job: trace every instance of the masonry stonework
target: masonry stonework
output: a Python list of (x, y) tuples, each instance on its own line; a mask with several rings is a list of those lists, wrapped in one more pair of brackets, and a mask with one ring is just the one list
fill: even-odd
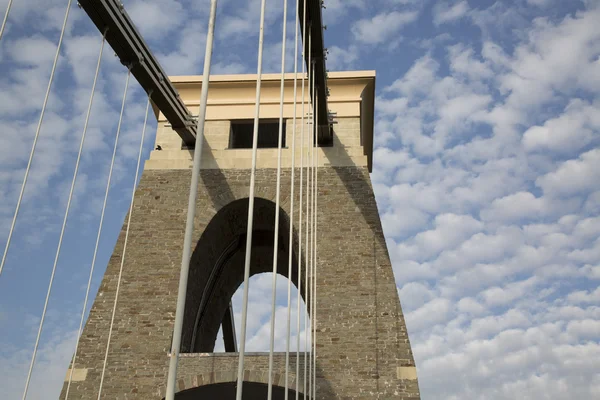
[[(344, 137), (358, 136), (360, 121), (349, 117), (336, 127), (334, 147), (320, 149), (320, 167), (318, 171), (318, 261), (316, 317), (311, 315), (317, 326), (317, 399), (420, 399), (414, 361), (365, 157), (357, 150), (361, 142), (344, 143)], [(165, 389), (176, 302), (191, 171), (182, 165), (160, 167), (166, 156), (154, 151), (148, 163), (136, 192), (126, 253), (101, 399), (163, 399)], [(222, 314), (220, 310), (239, 285), (239, 271), (244, 248), (234, 249), (230, 260), (225, 263), (223, 276), (216, 280), (212, 302), (194, 341), (192, 335), (201, 296), (207, 289), (207, 269), (212, 268), (227, 243), (221, 243), (213, 237), (237, 238), (246, 226), (233, 211), (232, 204), (243, 204), (249, 193), (250, 171), (243, 166), (216, 167), (227, 151), (222, 147), (211, 153), (214, 164), (205, 166), (201, 173), (194, 229), (194, 252), (187, 299), (182, 350), (178, 372), (178, 389), (181, 395), (206, 386), (236, 382), (237, 358), (235, 353), (211, 354)], [(76, 379), (71, 383), (69, 399), (97, 399), (126, 230), (123, 226), (82, 335), (75, 365)], [(272, 262), (266, 255), (273, 251), (267, 244), (274, 233), (267, 230), (274, 212), (276, 172), (268, 163), (256, 171), (257, 229), (267, 231), (265, 244), (254, 243), (251, 275), (269, 270)], [(290, 193), (291, 169), (283, 168), (281, 183), (282, 239), (281, 251), (287, 267), (289, 222), (294, 224), (294, 276), (299, 265), (304, 272), (303, 256), (297, 253), (297, 230), (299, 195), (296, 187), (294, 214), (290, 215)], [(246, 357), (244, 382), (268, 383), (268, 354), (251, 354)], [(285, 354), (275, 356), (275, 385), (284, 386)], [(295, 377), (296, 357), (292, 354), (289, 383), (293, 389), (297, 378), (303, 382), (303, 358), (299, 359), (301, 376)], [(227, 129), (228, 121), (209, 122), (216, 132)], [(188, 152), (179, 149), (171, 159), (183, 160)], [(299, 183), (301, 173), (296, 168), (295, 179)], [(280, 268), (281, 275), (287, 275), (287, 268)], [(66, 381), (60, 398), (65, 399)], [(267, 154), (260, 149), (259, 160)], [(165, 129), (159, 119), (159, 130)]]

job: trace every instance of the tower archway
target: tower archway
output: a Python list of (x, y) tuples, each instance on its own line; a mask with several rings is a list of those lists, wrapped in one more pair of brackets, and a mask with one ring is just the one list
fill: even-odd
[[(248, 221), (247, 220), (249, 200), (245, 198), (230, 203), (220, 209), (214, 216), (204, 230), (192, 254), (188, 282), (182, 341), (182, 353), (213, 353), (220, 326), (228, 312), (231, 299), (244, 280), (244, 262)], [(250, 276), (273, 271), (274, 224), (276, 206), (272, 201), (255, 197)], [(277, 273), (291, 280), (298, 288), (297, 272), (298, 268), (298, 256), (292, 249), (292, 276), (288, 276), (289, 238), (289, 215), (280, 208)], [(298, 289), (304, 294), (304, 283)]]
[[(231, 382), (227, 382), (204, 385), (178, 392), (175, 396), (176, 400), (193, 400), (201, 398), (227, 400), (234, 400), (236, 397), (236, 381)], [(264, 400), (267, 396), (268, 384), (260, 382), (244, 382), (242, 395), (245, 400)], [(272, 400), (285, 400), (285, 388), (273, 384), (272, 391)], [(296, 392), (292, 389), (288, 389), (288, 398), (293, 400), (296, 396)]]

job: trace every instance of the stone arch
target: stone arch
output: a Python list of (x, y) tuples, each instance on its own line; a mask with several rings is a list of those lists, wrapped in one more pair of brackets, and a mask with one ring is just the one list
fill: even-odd
[[(205, 398), (225, 400), (234, 400), (236, 397), (236, 382), (227, 382), (202, 386), (177, 393), (175, 397), (178, 400), (192, 400), (200, 398)], [(267, 396), (267, 384), (252, 382), (245, 382), (243, 388), (243, 398), (249, 400), (264, 400)], [(285, 400), (285, 388), (278, 386), (273, 386), (272, 391), (272, 400)], [(288, 389), (288, 399), (295, 399), (296, 393), (293, 389)]]
[[(249, 198), (242, 198), (231, 202), (221, 208), (214, 214), (199, 238), (191, 258), (185, 309), (181, 352), (186, 353), (212, 353), (221, 322), (231, 299), (238, 287), (243, 283), (244, 265)], [(272, 271), (274, 234), (275, 202), (257, 196), (254, 204), (252, 252), (250, 276)], [(288, 277), (289, 237), (290, 216), (280, 206), (279, 235), (277, 270), (278, 274), (285, 276), (303, 293), (303, 284), (299, 289), (297, 279), (298, 256), (292, 249), (292, 276)], [(294, 243), (297, 243), (296, 231), (294, 233)]]
[[(178, 380), (177, 387), (176, 399), (183, 400), (202, 398), (235, 399), (235, 390), (237, 383), (237, 362), (221, 365), (222, 359), (216, 362), (221, 368), (208, 372), (188, 375)], [(269, 360), (267, 355), (257, 356), (250, 356), (249, 363), (251, 368), (244, 371), (244, 399), (265, 399), (268, 385), (268, 372), (263, 368), (255, 368)], [(273, 376), (273, 399), (284, 399), (285, 387), (285, 377), (283, 369), (276, 367), (282, 367), (282, 360), (278, 360)], [(296, 377), (294, 373), (290, 372), (288, 383), (288, 392), (291, 399), (295, 398)], [(301, 377), (298, 393), (303, 394), (303, 382)], [(237, 361), (237, 357), (231, 357), (233, 361)]]

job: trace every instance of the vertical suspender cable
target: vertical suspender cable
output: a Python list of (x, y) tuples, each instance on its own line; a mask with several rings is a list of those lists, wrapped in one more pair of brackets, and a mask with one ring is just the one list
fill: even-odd
[(310, 331), (310, 341), (311, 351), (310, 349), (309, 381), (311, 384), (309, 388), (309, 396), (311, 396), (316, 382), (314, 380), (314, 340), (313, 333), (315, 320), (314, 305), (314, 222), (314, 167), (315, 128), (316, 129), (315, 123), (316, 105), (315, 75), (314, 60), (311, 60), (310, 66), (312, 73), (312, 86), (311, 88), (313, 101), (311, 118), (312, 124), (311, 130), (310, 153), (310, 164), (311, 168), (310, 173), (311, 176), (310, 221), (310, 300), (311, 318)]
[[(313, 286), (313, 326), (313, 375), (313, 399), (316, 399), (316, 390), (317, 386), (316, 375), (317, 340), (316, 336), (317, 328), (317, 245), (317, 198), (318, 160), (318, 145), (317, 140), (319, 127), (318, 112), (315, 112), (314, 116), (315, 122), (315, 145), (313, 149), (314, 155), (314, 180), (313, 178), (314, 186), (313, 195), (314, 199), (313, 214), (313, 238), (314, 242), (313, 247)], [(316, 97), (316, 103), (315, 110), (318, 110), (319, 97)]]
[[(30, 170), (41, 128), (55, 73), (65, 32), (72, 0), (68, 0), (68, 4), (65, 14), (64, 20), (59, 39), (51, 72), (39, 119), (35, 134), (33, 143), (25, 173), (21, 187), (16, 207), (9, 232), (2, 259), (0, 263), (0, 276), (4, 267), (15, 226), (24, 193)], [(24, 397), (26, 394), (27, 388), (30, 378), (28, 375)], [(29, 375), (30, 375), (33, 364), (30, 368)], [(5, 18), (8, 16), (8, 8)], [(34, 349), (34, 356), (36, 352)]]
[(313, 236), (314, 234), (312, 221), (314, 210), (313, 206), (314, 190), (314, 167), (313, 163), (314, 159), (314, 135), (315, 127), (314, 123), (315, 107), (315, 76), (314, 61), (312, 57), (312, 30), (309, 31), (309, 41), (311, 50), (309, 56), (309, 68), (311, 68), (311, 100), (311, 125), (310, 134), (311, 134), (309, 155), (310, 159), (310, 230), (310, 280), (311, 284), (309, 289), (310, 293), (310, 308), (311, 312), (310, 319), (310, 345), (309, 376), (309, 397), (311, 396), (314, 384), (312, 366), (313, 368), (313, 338), (312, 333), (314, 321), (314, 311), (312, 305), (314, 296), (312, 283), (313, 279)]
[[(284, 400), (288, 400), (289, 396), (288, 390), (289, 386), (289, 370), (291, 323), (291, 297), (292, 275), (293, 247), (294, 206), (295, 164), (296, 138), (297, 106), (297, 83), (298, 61), (298, 33), (299, 23), (298, 19), (299, 15), (298, 6), (299, 0), (296, 0), (295, 37), (294, 63), (293, 114), (292, 148), (290, 196), (291, 200), (290, 209), (289, 227), (288, 262), (288, 273), (287, 314), (286, 339), (285, 382), (285, 391)], [(300, 300), (299, 295), (297, 301), (299, 308)], [(298, 280), (298, 295), (299, 293), (300, 284)], [(296, 373), (296, 383), (298, 380), (298, 376)], [(300, 268), (300, 262), (297, 267)]]
[(282, 42), (281, 65), (280, 100), (279, 130), (278, 135), (278, 151), (277, 166), (275, 211), (273, 257), (272, 284), (272, 298), (271, 311), (272, 309), (270, 333), (269, 370), (267, 400), (272, 400), (272, 387), (273, 361), (275, 329), (276, 299), (277, 268), (278, 264), (279, 229), (280, 207), (281, 161), (282, 150), (283, 128), (284, 95), (285, 87), (285, 67), (287, 23), (287, 6), (288, 0), (284, 0), (283, 19), (283, 37)]
[(5, 14), (3, 20), (2, 24), (0, 28), (0, 41), (2, 37), (4, 32), (7, 21), (11, 8), (13, 0), (9, 0)]
[[(307, 142), (307, 167), (306, 200), (306, 229), (305, 252), (305, 281), (306, 283), (305, 290), (306, 306), (309, 311), (310, 300), (309, 286), (309, 270), (310, 266), (309, 249), (309, 236), (310, 232), (309, 228), (310, 202), (310, 166), (309, 162), (310, 144), (310, 138)], [(311, 384), (310, 375), (310, 366), (308, 353), (310, 324), (311, 322), (307, 311), (305, 322), (305, 352), (304, 356), (305, 366), (305, 390), (304, 394), (306, 399), (310, 392)], [(310, 88), (312, 84), (312, 70), (310, 67), (311, 61), (311, 41), (310, 24), (306, 27), (309, 30), (308, 35), (308, 71), (309, 99), (312, 92)], [(311, 120), (309, 117), (307, 121), (309, 125), (308, 131), (309, 135), (311, 131)], [(309, 393), (306, 392), (306, 380), (308, 380), (308, 389)], [(312, 105), (308, 114), (312, 115)], [(312, 316), (312, 310), (310, 310), (310, 316)], [(308, 103), (312, 104), (312, 100)], [(308, 372), (308, 378), (306, 376)]]
[(201, 160), (204, 138), (204, 132), (212, 55), (214, 39), (214, 31), (217, 7), (217, 0), (211, 0), (211, 6), (205, 52), (203, 76), (199, 114), (197, 122), (197, 133), (195, 146), (191, 181), (185, 232), (184, 237), (180, 275), (173, 336), (170, 357), (166, 393), (166, 400), (174, 400), (177, 372), (177, 366), (180, 349), (189, 269), (190, 262), (196, 203), (201, 165)]
[[(93, 272), (93, 262), (88, 281), (84, 302), (81, 315), (79, 328), (77, 336), (73, 358), (71, 365), (65, 396), (65, 400), (69, 399), (68, 398), (74, 370), (80, 337), (83, 326), (85, 312), (87, 305)], [(90, 98), (86, 115), (80, 147), (80, 155), (82, 150), (87, 131), (87, 129), (91, 112), (95, 90), (100, 69), (103, 52), (105, 41), (105, 35), (103, 35), (98, 58), (97, 65), (94, 77)], [(75, 176), (77, 173), (77, 166), (74, 174)]]
[[(133, 203), (133, 197), (130, 208), (123, 251), (114, 299), (113, 308), (106, 347), (98, 394), (97, 399), (100, 400), (107, 363), (107, 361), (114, 322), (114, 320), (120, 287), (122, 273), (129, 230), (129, 224), (131, 217), (131, 207)], [(119, 119), (117, 129), (109, 173), (107, 185), (107, 190), (106, 195), (108, 194), (114, 166), (122, 123), (131, 73), (131, 64), (128, 68), (128, 70)], [(101, 221), (103, 220), (105, 210), (103, 206)]]
[(245, 254), (244, 275), (244, 285), (242, 305), (241, 333), (238, 366), (236, 396), (236, 400), (242, 400), (245, 350), (248, 301), (251, 253), (253, 226), (254, 202), (255, 178), (258, 138), (258, 131), (260, 107), (260, 100), (262, 73), (262, 66), (264, 35), (264, 22), (265, 16), (266, 0), (261, 0), (258, 57), (256, 96), (255, 111), (253, 131), (253, 142), (252, 155), (251, 176), (249, 192), (249, 201), (247, 225), (247, 234)]
[[(293, 117), (294, 131), (292, 135), (293, 140), (292, 151), (290, 194), (291, 198), (290, 211), (290, 221), (288, 253), (288, 277), (287, 310), (286, 333), (286, 345), (285, 368), (285, 392), (284, 399), (288, 400), (289, 376), (290, 347), (291, 339), (291, 297), (291, 292), (293, 249), (293, 221), (294, 205), (295, 163), (295, 136), (296, 112), (296, 102), (294, 98), (294, 115)], [(296, 95), (296, 91), (294, 87), (294, 96)], [(296, 85), (296, 79), (294, 79), (294, 85)]]
[[(305, 64), (304, 60), (305, 48), (305, 39), (303, 36), (302, 55), (302, 72), (301, 76), (302, 86), (302, 93), (301, 126), (300, 175), (299, 217), (298, 221), (299, 229), (298, 271), (298, 291), (297, 314), (297, 340), (296, 363), (296, 400), (299, 400), (300, 354), (300, 334), (301, 330), (300, 307), (300, 301), (302, 285), (302, 264), (303, 260), (302, 253), (303, 204), (304, 147), (305, 125)], [(302, 31), (306, 33), (306, 1), (303, 1), (303, 10)], [(304, 393), (306, 393), (306, 369), (303, 374), (304, 380)], [(304, 312), (306, 321), (307, 311), (305, 307)], [(307, 299), (305, 294), (304, 299)], [(305, 327), (306, 330), (306, 322)]]

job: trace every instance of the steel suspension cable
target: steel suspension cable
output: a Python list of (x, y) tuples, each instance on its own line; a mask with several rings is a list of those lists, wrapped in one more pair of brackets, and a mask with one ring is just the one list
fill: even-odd
[(275, 216), (274, 229), (274, 239), (272, 281), (272, 298), (271, 311), (272, 309), (270, 333), (269, 370), (267, 400), (272, 400), (272, 384), (274, 347), (276, 304), (276, 291), (277, 277), (279, 234), (280, 202), (281, 170), (282, 142), (283, 136), (283, 121), (284, 101), (285, 79), (285, 66), (287, 26), (287, 5), (288, 1), (284, 0), (283, 19), (283, 37), (282, 42), (281, 65), (280, 98), (280, 109), (279, 120), (278, 143), (277, 173), (276, 182)]
[[(129, 227), (131, 216), (131, 209), (133, 202), (133, 195), (132, 197), (132, 202), (130, 207), (127, 225), (124, 245), (115, 294), (112, 313), (104, 359), (97, 399), (101, 398), (102, 389), (104, 380), (113, 328), (121, 280), (129, 231)], [(131, 66), (129, 66), (127, 74), (125, 86), (115, 140), (109, 172), (105, 201), (102, 212), (101, 221), (101, 225), (104, 217), (105, 207), (110, 186), (118, 146), (118, 142), (121, 129), (124, 112), (131, 73)]]
[[(307, 141), (306, 158), (307, 163), (306, 192), (306, 223), (305, 246), (305, 293), (307, 313), (305, 315), (305, 351), (304, 355), (305, 369), (305, 387), (304, 398), (306, 399), (308, 394), (306, 390), (310, 393), (311, 383), (309, 366), (310, 368), (308, 348), (309, 344), (310, 320), (313, 310), (309, 310), (310, 302), (310, 294), (309, 290), (310, 286), (309, 275), (310, 266), (309, 239), (310, 232), (309, 228), (310, 202), (310, 165), (309, 161), (310, 147), (310, 137)], [(311, 84), (312, 72), (309, 61), (307, 70), (308, 76), (309, 104), (313, 104), (310, 97), (312, 91), (310, 88)], [(307, 121), (308, 127), (307, 132), (310, 136), (311, 126), (312, 105), (308, 111)], [(307, 26), (309, 33), (308, 37), (309, 49), (309, 53), (308, 58), (311, 59), (311, 44), (310, 25)], [(308, 381), (308, 389), (306, 386)]]
[[(295, 162), (296, 140), (297, 106), (297, 85), (298, 59), (299, 9), (298, 11), (299, 0), (296, 0), (295, 35), (294, 65), (293, 114), (292, 149), (290, 195), (291, 200), (290, 205), (289, 231), (288, 258), (288, 281), (287, 304), (286, 349), (285, 372), (285, 391), (284, 400), (288, 400), (289, 396), (288, 390), (289, 386), (289, 372), (291, 321), (291, 298), (292, 276), (293, 246), (294, 199), (295, 193)], [(300, 284), (298, 280), (298, 297), (297, 301), (299, 309), (300, 299), (299, 293)], [(296, 396), (297, 394), (297, 389), (298, 375), (296, 372)], [(298, 364), (296, 357), (296, 366)]]
[(316, 382), (314, 380), (314, 337), (313, 333), (315, 321), (314, 304), (314, 211), (314, 199), (315, 195), (314, 190), (315, 189), (314, 182), (314, 158), (315, 136), (315, 131), (316, 127), (315, 123), (316, 107), (317, 100), (315, 95), (316, 91), (314, 74), (315, 76), (314, 59), (310, 65), (313, 79), (312, 82), (312, 86), (313, 112), (311, 116), (311, 120), (312, 124), (311, 131), (310, 164), (311, 168), (311, 192), (310, 229), (310, 304), (311, 313), (310, 336), (310, 344), (311, 348), (310, 351), (309, 380), (311, 383), (309, 391), (309, 396), (312, 396)]
[[(85, 313), (87, 306), (93, 273), (94, 262), (92, 264), (88, 280), (80, 321), (71, 367), (65, 395), (65, 400), (68, 399), (75, 366), (76, 358), (84, 321)], [(80, 147), (76, 169), (74, 175), (76, 177), (79, 160), (79, 156), (81, 153), (86, 135), (93, 102), (97, 81), (99, 74), (105, 41), (105, 34), (103, 34), (96, 68), (86, 115)], [(96, 253), (96, 248), (94, 253)]]
[[(299, 220), (298, 218), (299, 231), (298, 270), (298, 291), (297, 314), (297, 340), (296, 363), (296, 400), (299, 400), (300, 352), (300, 336), (301, 332), (300, 305), (300, 301), (302, 286), (302, 265), (303, 259), (302, 255), (303, 225), (303, 203), (304, 159), (305, 114), (305, 65), (304, 61), (305, 49), (303, 36), (302, 57), (302, 72), (301, 77), (302, 93), (301, 126), (300, 173)], [(302, 22), (303, 26), (303, 32), (306, 32), (306, 1), (304, 1)], [(305, 369), (303, 376), (304, 384), (304, 393), (306, 393), (306, 363), (304, 363)], [(306, 333), (306, 324), (307, 314), (306, 303), (304, 309), (305, 331)], [(306, 300), (306, 290), (304, 298)]]
[[(41, 128), (55, 73), (65, 32), (72, 0), (68, 0), (68, 3), (56, 51), (50, 76), (39, 119), (34, 138), (28, 162), (16, 206), (4, 251), (2, 259), (0, 263), (0, 274), (1, 276), (5, 264), (12, 237), (19, 212), (25, 189), (29, 175)], [(31, 365), (23, 398), (25, 398), (30, 378), (32, 365)], [(10, 10), (8, 7), (5, 17), (6, 19)], [(37, 350), (37, 341), (35, 347)], [(35, 355), (36, 350), (34, 350)]]
[[(22, 198), (26, 184), (34, 154), (37, 141), (41, 127), (42, 121), (53, 80), (65, 31), (68, 18), (71, 0), (69, 0), (65, 16), (50, 78), (35, 136), (33, 145), (21, 190), (6, 245), (5, 251), (0, 266), (0, 273), (1, 273), (5, 262), (15, 225)], [(42, 330), (48, 305), (55, 274), (57, 264), (57, 260), (64, 232), (64, 227), (73, 191), (71, 188), (65, 219), (59, 240), (57, 254), (51, 274), (42, 314), (30, 363), (22, 398), (26, 398), (36, 357)], [(79, 154), (77, 162), (79, 162), (80, 154)]]
[(311, 349), (308, 353), (308, 397), (312, 392), (312, 328), (313, 310), (309, 307), (312, 303), (312, 285), (309, 283), (312, 282), (312, 238), (310, 241), (311, 246), (309, 248), (309, 238), (312, 233), (312, 226), (310, 222), (311, 218), (312, 194), (312, 172), (311, 157), (312, 145), (314, 137), (314, 121), (313, 117), (314, 113), (314, 70), (312, 67), (312, 42), (311, 27), (309, 24), (308, 41), (309, 44), (308, 65), (309, 76), (308, 81), (310, 87), (311, 103), (309, 123), (310, 127), (308, 132), (311, 136), (307, 144), (307, 162), (308, 166), (307, 177), (307, 208), (306, 223), (307, 227), (306, 240), (307, 272), (307, 282), (308, 291), (307, 306), (310, 310), (310, 314), (307, 334), (310, 339), (307, 343)]
[(263, 53), (265, 16), (266, 0), (261, 0), (259, 39), (257, 70), (257, 78), (255, 111), (253, 131), (252, 163), (251, 168), (251, 177), (249, 191), (249, 200), (247, 226), (247, 232), (244, 267), (244, 286), (242, 304), (242, 310), (241, 333), (238, 366), (236, 396), (236, 400), (242, 400), (243, 386), (244, 364), (246, 337), (248, 301), (251, 253), (253, 226), (255, 178), (258, 138), (258, 130), (260, 106), (260, 100), (262, 73), (262, 63)]
[[(318, 145), (317, 141), (319, 126), (318, 113), (314, 113), (315, 125), (315, 145), (313, 146), (314, 160), (313, 167), (314, 175), (313, 184), (314, 182), (313, 196), (314, 200), (313, 211), (313, 276), (313, 304), (312, 308), (313, 312), (313, 326), (313, 375), (313, 399), (316, 399), (316, 390), (317, 386), (316, 375), (317, 340), (316, 336), (317, 328), (317, 245), (317, 198), (318, 160)], [(319, 100), (317, 96), (315, 100), (316, 104), (315, 109), (318, 110)]]
[(169, 364), (166, 393), (166, 400), (174, 400), (177, 380), (177, 367), (180, 349), (188, 279), (193, 235), (196, 204), (201, 165), (208, 94), (214, 37), (217, 6), (217, 0), (211, 0), (211, 4), (207, 36), (206, 42), (199, 114), (197, 122), (197, 130), (196, 143), (194, 151), (192, 173), (183, 248), (177, 301), (171, 350)]
[(2, 38), (3, 34), (5, 30), (6, 25), (11, 8), (13, 0), (9, 0), (6, 10), (1, 27), (0, 28), (0, 41)]

